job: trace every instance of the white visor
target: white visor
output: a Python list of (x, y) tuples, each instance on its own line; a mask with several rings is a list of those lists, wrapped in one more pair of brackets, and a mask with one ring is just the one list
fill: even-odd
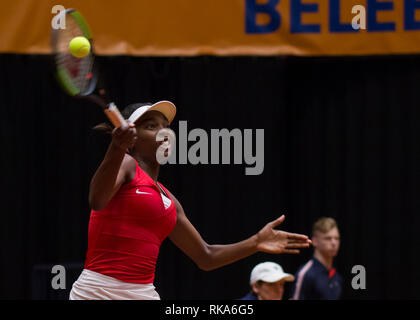
[(168, 101), (160, 101), (152, 105), (148, 105), (140, 107), (133, 112), (128, 119), (131, 123), (133, 123), (140, 119), (140, 117), (144, 115), (147, 111), (158, 111), (162, 113), (167, 119), (170, 123), (172, 122), (175, 116), (176, 112), (176, 108), (174, 104), (172, 102)]

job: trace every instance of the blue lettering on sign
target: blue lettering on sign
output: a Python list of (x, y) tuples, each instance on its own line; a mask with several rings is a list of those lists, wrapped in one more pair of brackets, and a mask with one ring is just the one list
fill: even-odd
[(393, 10), (393, 2), (377, 2), (377, 0), (367, 0), (367, 29), (369, 32), (384, 31), (395, 31), (395, 23), (389, 22), (381, 23), (377, 22), (377, 11), (386, 11)]
[(318, 4), (311, 3), (307, 3), (303, 4), (300, 0), (291, 0), (291, 7), (290, 11), (291, 19), (291, 33), (320, 33), (320, 25), (316, 24), (302, 24), (301, 19), (302, 13), (318, 13)]
[[(262, 4), (257, 4), (256, 1), (258, 0), (246, 0), (246, 14), (245, 12), (246, 20), (246, 34), (253, 34), (268, 33), (276, 31), (280, 26), (281, 21), (280, 14), (276, 11), (276, 7), (280, 0), (269, 0), (268, 3)], [(257, 14), (261, 13), (269, 15), (270, 19), (269, 23), (265, 25), (258, 25), (256, 20)]]
[(358, 30), (353, 28), (351, 24), (352, 23), (345, 24), (341, 24), (340, 21), (340, 0), (330, 0), (329, 22), (329, 31), (333, 33), (334, 32), (358, 32)]
[[(258, 0), (245, 0), (245, 28), (247, 34), (261, 34), (274, 32), (279, 29), (282, 21), (281, 15), (276, 8), (281, 0), (267, 0), (265, 4), (257, 3)], [(318, 3), (302, 3), (303, 0), (290, 0), (290, 29), (291, 33), (321, 33), (321, 24), (302, 24), (302, 15), (305, 13), (319, 13)], [(394, 0), (366, 0), (367, 12), (367, 32), (373, 32), (396, 31), (396, 26), (395, 22), (378, 22), (378, 12), (394, 10)], [(341, 0), (329, 0), (329, 32), (333, 33), (356, 32), (359, 30), (353, 29), (351, 23), (341, 23), (340, 19), (341, 7)], [(416, 10), (420, 10), (420, 0), (404, 0), (404, 30), (420, 30), (420, 20), (416, 20)], [(269, 22), (262, 25), (257, 23), (257, 14), (263, 14), (269, 16)], [(326, 5), (326, 0), (321, 3)]]
[(419, 9), (420, 9), (420, 1), (414, 0), (407, 0), (405, 1), (404, 10), (404, 29), (407, 30), (420, 30), (420, 21), (416, 21), (415, 18), (415, 11)]

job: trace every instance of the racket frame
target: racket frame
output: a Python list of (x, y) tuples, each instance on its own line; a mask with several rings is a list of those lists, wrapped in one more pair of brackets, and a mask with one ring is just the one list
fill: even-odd
[(68, 8), (60, 14), (65, 15), (67, 20), (67, 15), (71, 15), (75, 20), (83, 35), (90, 42), (91, 48), (90, 53), (92, 60), (91, 78), (85, 91), (83, 92), (75, 86), (65, 67), (57, 63), (58, 47), (58, 38), (60, 35), (60, 30), (53, 28), (51, 32), (51, 45), (56, 79), (60, 85), (61, 88), (69, 95), (76, 98), (88, 99), (102, 108), (103, 111), (108, 118), (115, 127), (128, 127), (127, 122), (121, 114), (115, 103), (106, 98), (104, 89), (99, 90), (99, 94), (95, 93), (98, 80), (97, 71), (94, 62), (95, 59), (94, 48), (92, 37), (92, 33), (89, 26), (81, 13), (72, 8)]

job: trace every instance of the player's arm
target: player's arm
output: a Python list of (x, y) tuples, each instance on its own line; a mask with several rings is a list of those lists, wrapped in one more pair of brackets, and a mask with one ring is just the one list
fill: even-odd
[(308, 247), (310, 242), (307, 236), (294, 234), (273, 229), (284, 220), (284, 216), (268, 224), (256, 234), (245, 240), (233, 244), (221, 245), (209, 245), (204, 241), (199, 233), (187, 218), (181, 205), (177, 199), (171, 194), (172, 199), (174, 200), (177, 211), (177, 222), (175, 227), (169, 237), (171, 241), (196, 263), (198, 267), (206, 271), (211, 270), (227, 265), (251, 255), (259, 251), (271, 253), (299, 253), (298, 249)]
[(177, 220), (176, 225), (169, 237), (173, 243), (195, 262), (200, 269), (208, 271), (234, 262), (257, 252), (256, 240), (255, 236), (238, 243), (229, 245), (211, 245), (207, 244), (186, 216), (179, 202), (171, 195), (174, 200), (177, 210)]
[(136, 139), (136, 132), (133, 124), (128, 128), (122, 128), (114, 129), (112, 135), (112, 140), (109, 146), (102, 162), (91, 180), (89, 194), (89, 201), (90, 207), (94, 210), (99, 210), (103, 209), (118, 190), (122, 184), (126, 183), (135, 169), (135, 160), (128, 156), (126, 153), (127, 148), (131, 147)]

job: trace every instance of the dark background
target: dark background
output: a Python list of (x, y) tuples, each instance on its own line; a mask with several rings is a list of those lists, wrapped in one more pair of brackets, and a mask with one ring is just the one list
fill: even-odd
[[(281, 228), (288, 231), (309, 234), (313, 221), (322, 216), (332, 216), (338, 221), (343, 243), (335, 264), (345, 280), (344, 299), (419, 299), (420, 278), (418, 271), (419, 189), (420, 149), (417, 142), (420, 116), (419, 105), (420, 56), (335, 58), (259, 57), (202, 57), (188, 58), (98, 57), (112, 97), (120, 108), (130, 103), (168, 99), (176, 104), (178, 112), (172, 128), (177, 133), (179, 120), (188, 120), (188, 129), (201, 128), (210, 133), (210, 129), (235, 129), (265, 129), (265, 169), (260, 176), (245, 176), (245, 165), (168, 165), (161, 168), (160, 179), (180, 200), (190, 220), (209, 244), (222, 244), (240, 241), (254, 234), (267, 223), (284, 213), (287, 219)], [(105, 118), (101, 110), (89, 102), (70, 98), (59, 91), (49, 71), (49, 56), (2, 54), (0, 58), (0, 101), (3, 114), (0, 118), (1, 171), (1, 224), (0, 299), (48, 299), (65, 298), (67, 293), (50, 292), (51, 265), (61, 264), (68, 267), (67, 290), (78, 275), (86, 253), (89, 210), (87, 198), (89, 182), (106, 149), (107, 140), (90, 129)], [(312, 249), (304, 250), (300, 256), (258, 254), (211, 272), (202, 271), (169, 241), (164, 240), (158, 261), (155, 286), (163, 299), (235, 299), (247, 294), (249, 274), (255, 264), (268, 260), (280, 263), (291, 274), (312, 255)], [(363, 264), (367, 273), (366, 290), (351, 290), (351, 267)]]

